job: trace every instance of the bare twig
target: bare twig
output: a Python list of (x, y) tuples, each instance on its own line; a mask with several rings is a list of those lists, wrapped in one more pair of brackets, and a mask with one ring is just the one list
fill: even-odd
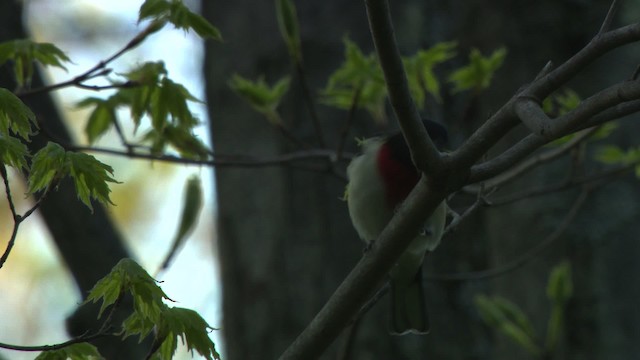
[(6, 196), (13, 219), (13, 228), (6, 248), (0, 259), (0, 268), (2, 268), (8, 258), (15, 243), (20, 225), (25, 220), (40, 206), (41, 200), (45, 197), (46, 193), (29, 209), (22, 215), (19, 215), (16, 209), (11, 192), (6, 168), (4, 164), (0, 164), (0, 174), (3, 180), (5, 189)]
[(616, 13), (619, 8), (619, 4), (617, 0), (613, 0), (610, 6), (607, 14), (604, 20), (598, 33), (598, 35), (602, 34), (610, 30), (614, 17)]
[(326, 145), (323, 132), (319, 118), (315, 106), (315, 102), (310, 90), (307, 79), (301, 59), (296, 59), (295, 67), (302, 87), (304, 100), (310, 115), (315, 131), (319, 146), (324, 148)]
[(578, 186), (593, 185), (599, 182), (608, 180), (619, 177), (632, 171), (640, 164), (640, 161), (631, 163), (600, 173), (586, 176), (571, 178), (554, 185), (531, 189), (518, 193), (509, 195), (498, 199), (493, 199), (489, 202), (491, 206), (500, 206), (513, 203), (519, 201), (529, 198), (546, 195), (557, 192), (571, 189)]
[(140, 83), (135, 81), (126, 81), (128, 82), (109, 84), (111, 85), (89, 85), (82, 83), (74, 83), (73, 86), (84, 89), (94, 91), (100, 91), (112, 89), (132, 88), (135, 87), (140, 86)]
[(44, 345), (28, 346), (16, 345), (4, 343), (0, 343), (0, 348), (11, 350), (22, 351), (47, 351), (58, 350), (72, 345), (91, 341), (102, 337), (109, 336), (117, 336), (117, 334), (101, 333), (90, 335), (83, 335), (73, 339), (61, 343), (50, 345)]
[[(214, 160), (202, 160), (183, 158), (172, 155), (155, 155), (147, 153), (135, 152), (129, 152), (115, 149), (96, 147), (77, 146), (66, 144), (62, 144), (65, 149), (71, 151), (78, 151), (100, 153), (118, 156), (187, 165), (219, 167), (257, 167), (282, 166), (303, 161), (318, 160), (332, 161), (335, 157), (335, 152), (332, 150), (314, 149), (297, 151), (281, 155), (269, 157), (257, 157), (249, 155), (228, 155), (214, 154)], [(345, 153), (342, 160), (347, 162), (355, 156), (350, 153)]]
[(127, 43), (124, 47), (108, 58), (102, 61), (83, 73), (69, 80), (58, 83), (24, 91), (17, 92), (16, 95), (20, 97), (25, 97), (46, 92), (50, 92), (61, 88), (73, 86), (96, 91), (105, 89), (127, 87), (137, 86), (138, 84), (134, 82), (127, 82), (119, 84), (115, 84), (104, 86), (95, 86), (83, 84), (86, 81), (95, 78), (109, 75), (113, 70), (106, 68), (108, 64), (112, 62), (127, 52), (135, 48), (150, 35), (160, 29), (165, 24), (157, 21), (150, 24)]
[(303, 149), (307, 149), (311, 147), (310, 146), (299, 139), (281, 122), (279, 122), (275, 125), (282, 135), (288, 140), (292, 143), (296, 145), (296, 147)]
[(358, 87), (354, 93), (345, 124), (342, 129), (337, 147), (336, 148), (336, 161), (340, 161), (342, 157), (344, 149), (348, 136), (350, 130), (355, 118), (355, 114), (358, 106), (361, 92), (361, 87)]
[(524, 254), (510, 262), (499, 267), (490, 270), (452, 274), (433, 274), (424, 276), (426, 280), (435, 281), (474, 281), (497, 277), (513, 271), (521, 267), (526, 264), (537, 256), (561, 237), (575, 218), (582, 207), (591, 191), (589, 188), (583, 188), (583, 190), (574, 202), (571, 208), (557, 228), (548, 236)]
[(452, 221), (448, 224), (444, 231), (444, 235), (451, 233), (466, 219), (477, 212), (481, 208), (489, 204), (489, 203), (484, 196), (478, 196), (476, 201), (469, 207), (460, 215), (454, 217)]

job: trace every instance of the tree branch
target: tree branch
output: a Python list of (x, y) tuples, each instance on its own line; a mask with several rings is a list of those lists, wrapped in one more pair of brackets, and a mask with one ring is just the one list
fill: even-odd
[[(618, 47), (640, 40), (640, 23), (630, 25), (598, 35), (574, 56), (554, 70), (547, 69), (546, 75), (539, 77), (512, 98), (482, 125), (460, 148), (451, 154), (448, 162), (455, 164), (457, 171), (465, 171), (471, 166), (509, 131), (517, 124), (517, 118), (514, 106), (519, 99), (534, 99), (538, 102), (559, 88), (587, 66), (604, 54)], [(603, 91), (601, 97), (591, 97), (593, 108), (583, 107), (584, 112), (580, 120), (587, 122), (585, 116), (591, 116), (597, 113), (589, 110), (603, 111), (608, 107), (615, 106), (616, 102), (612, 98), (618, 98), (617, 104), (629, 101), (626, 97), (637, 92), (636, 84), (628, 86), (623, 83), (611, 87)], [(490, 176), (482, 175), (472, 171), (468, 183), (484, 180), (496, 175), (514, 163), (512, 161), (509, 166), (493, 169), (489, 166), (474, 169), (477, 171), (481, 169)], [(565, 134), (569, 125), (578, 126), (575, 130), (589, 126), (578, 125), (579, 120), (564, 118), (560, 133), (555, 134), (556, 138)], [(528, 144), (527, 151), (532, 151), (545, 143), (541, 138), (528, 138)], [(500, 156), (505, 155), (517, 161), (523, 157), (523, 152), (519, 156), (508, 151)], [(622, 97), (613, 96), (617, 89), (622, 89)], [(577, 116), (574, 111), (571, 116)], [(597, 104), (600, 100), (604, 104)]]
[[(502, 172), (497, 176), (482, 183), (482, 186), (486, 188), (494, 188), (505, 184), (524, 174), (528, 171), (548, 162), (552, 161), (564, 155), (582, 143), (596, 133), (600, 129), (597, 127), (582, 130), (582, 132), (576, 133), (576, 136), (566, 143), (542, 153), (528, 158), (507, 171)], [(480, 185), (471, 185), (466, 187), (464, 191), (478, 192)]]
[(443, 160), (427, 133), (409, 90), (404, 67), (398, 48), (392, 23), (388, 0), (366, 0), (365, 2), (372, 36), (381, 67), (383, 71), (390, 100), (404, 136), (411, 151), (412, 157), (416, 167), (426, 174), (436, 173), (443, 165)]
[(425, 214), (431, 214), (435, 209), (445, 198), (445, 192), (435, 192), (436, 186), (431, 186), (425, 176), (420, 181), (375, 242), (345, 279), (320, 311), (307, 327), (279, 358), (282, 359), (313, 359), (323, 352), (346, 326), (361, 307), (365, 304), (380, 285), (388, 272), (399, 257), (423, 226)]

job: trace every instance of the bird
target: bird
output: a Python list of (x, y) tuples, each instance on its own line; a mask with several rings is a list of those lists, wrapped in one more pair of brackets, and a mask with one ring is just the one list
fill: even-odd
[[(362, 153), (351, 161), (347, 168), (348, 181), (346, 195), (349, 214), (353, 224), (360, 238), (370, 247), (388, 223), (398, 208), (418, 182), (421, 174), (412, 161), (410, 151), (402, 134), (398, 132), (390, 136), (369, 138), (361, 142)], [(390, 327), (389, 332), (393, 335), (418, 334), (428, 334), (430, 327), (422, 282), (422, 264), (427, 252), (432, 252), (439, 244), (443, 234), (446, 221), (447, 207), (444, 200), (425, 222), (423, 230), (410, 244), (389, 272), (391, 306)], [(435, 121), (424, 119), (423, 123), (429, 135), (437, 146), (442, 147), (447, 141), (447, 133), (444, 127)]]

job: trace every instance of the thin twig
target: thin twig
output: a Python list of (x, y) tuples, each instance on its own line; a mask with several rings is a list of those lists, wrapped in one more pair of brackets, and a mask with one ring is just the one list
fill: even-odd
[[(484, 186), (488, 188), (498, 187), (503, 185), (526, 173), (526, 172), (536, 168), (543, 164), (550, 162), (558, 158), (567, 153), (592, 136), (599, 130), (599, 127), (594, 127), (589, 129), (583, 130), (575, 135), (572, 139), (561, 145), (540, 154), (533, 156), (495, 177), (483, 182)], [(465, 191), (478, 192), (479, 185), (471, 185), (466, 187), (465, 186)]]
[(336, 161), (341, 161), (342, 156), (349, 132), (353, 123), (355, 118), (355, 114), (358, 106), (362, 87), (358, 87), (354, 93), (345, 124), (341, 132), (338, 144), (336, 148)]
[[(202, 160), (183, 158), (172, 155), (155, 155), (147, 153), (134, 152), (130, 152), (114, 149), (98, 147), (91, 147), (62, 144), (65, 149), (69, 151), (76, 151), (100, 153), (118, 156), (187, 165), (222, 167), (256, 167), (279, 166), (287, 165), (296, 162), (314, 160), (331, 160), (335, 158), (335, 153), (333, 150), (315, 149), (297, 151), (277, 156), (267, 157), (258, 157), (247, 155), (224, 155), (214, 154), (214, 160)], [(344, 161), (350, 161), (355, 155), (350, 153), (346, 153), (342, 155)]]
[(118, 87), (128, 87), (135, 86), (133, 82), (128, 82), (120, 84), (114, 84), (102, 87), (98, 86), (85, 85), (84, 82), (93, 78), (109, 75), (113, 70), (106, 68), (106, 66), (127, 52), (135, 48), (147, 37), (159, 29), (159, 22), (152, 22), (132, 39), (121, 49), (107, 59), (101, 61), (85, 72), (69, 80), (29, 90), (16, 92), (16, 96), (21, 97), (25, 97), (46, 92), (50, 92), (65, 87), (74, 86), (92, 90), (100, 90)]
[(610, 6), (607, 14), (603, 22), (599, 31), (598, 30), (598, 35), (602, 34), (610, 30), (615, 15), (619, 7), (619, 4), (617, 0), (613, 0)]
[(49, 351), (61, 349), (75, 344), (86, 342), (107, 336), (117, 336), (117, 334), (105, 333), (97, 333), (92, 335), (84, 335), (61, 343), (50, 345), (44, 345), (28, 346), (16, 345), (4, 343), (0, 343), (0, 348), (9, 349), (7, 350), (26, 351), (28, 352), (33, 351)]
[(603, 180), (607, 180), (624, 175), (634, 170), (640, 163), (640, 161), (636, 161), (604, 172), (592, 175), (574, 178), (559, 183), (554, 185), (531, 189), (518, 193), (509, 195), (499, 199), (490, 201), (490, 206), (500, 206), (509, 204), (529, 198), (546, 195), (556, 192), (567, 190), (586, 184), (593, 184)]
[(308, 149), (309, 145), (305, 143), (296, 137), (282, 122), (277, 122), (276, 126), (283, 136), (298, 147), (299, 148), (304, 149)]
[(39, 207), (43, 198), (47, 195), (47, 190), (44, 191), (42, 195), (31, 208), (30, 208), (22, 215), (18, 214), (12, 195), (7, 172), (4, 164), (0, 164), (0, 176), (2, 177), (5, 189), (6, 196), (13, 221), (13, 228), (6, 248), (0, 259), (0, 268), (2, 268), (9, 256), (17, 238), (19, 228), (21, 223), (24, 221), (36, 211)]
[(127, 153), (132, 153), (134, 150), (134, 146), (131, 145), (127, 140), (123, 130), (122, 129), (118, 120), (114, 116), (113, 120), (113, 124), (117, 134), (120, 140), (122, 145), (127, 148)]
[(338, 353), (336, 357), (337, 360), (348, 360), (353, 358), (352, 351), (355, 343), (355, 339), (359, 329), (360, 323), (359, 319), (356, 319), (354, 323), (348, 326), (346, 335), (345, 336), (343, 344)]
[(315, 107), (315, 102), (310, 90), (310, 89), (301, 59), (297, 59), (295, 65), (296, 70), (302, 87), (303, 96), (313, 124), (318, 142), (320, 147), (324, 148), (326, 145), (323, 132), (316, 108)]
[(94, 91), (100, 91), (114, 89), (132, 88), (135, 87), (140, 86), (140, 83), (135, 81), (126, 81), (128, 82), (109, 84), (111, 85), (88, 85), (81, 83), (76, 83), (72, 84), (73, 86), (84, 89)]
[(2, 177), (4, 183), (6, 196), (12, 216), (13, 220), (13, 227), (11, 235), (6, 248), (3, 254), (0, 258), (0, 268), (2, 268), (4, 264), (7, 260), (10, 253), (15, 243), (21, 219), (16, 210), (11, 193), (10, 187), (7, 174), (6, 168), (4, 164), (0, 164), (0, 173)]
[(426, 275), (425, 279), (431, 281), (472, 281), (483, 280), (500, 276), (513, 271), (521, 267), (529, 262), (561, 237), (575, 218), (585, 202), (592, 190), (586, 186), (577, 198), (559, 226), (548, 236), (524, 254), (508, 263), (496, 268), (483, 271), (479, 271), (463, 273), (447, 274), (436, 274)]
[(374, 305), (388, 293), (390, 289), (390, 285), (387, 281), (386, 284), (379, 289), (359, 310), (357, 313), (348, 324), (348, 326), (354, 325), (357, 321), (363, 317)]
[(488, 205), (488, 202), (484, 196), (478, 196), (476, 201), (468, 208), (466, 209), (462, 215), (455, 216), (451, 222), (447, 226), (444, 231), (444, 235), (451, 233), (466, 219), (477, 212), (481, 207)]

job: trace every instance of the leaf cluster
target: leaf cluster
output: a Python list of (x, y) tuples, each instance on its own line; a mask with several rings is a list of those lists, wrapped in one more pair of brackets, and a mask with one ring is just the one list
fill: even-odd
[(13, 74), (17, 83), (19, 88), (27, 87), (30, 85), (35, 69), (34, 67), (36, 62), (42, 65), (57, 67), (66, 70), (66, 68), (63, 64), (70, 61), (67, 55), (52, 43), (40, 43), (27, 39), (19, 39), (0, 43), (0, 66), (9, 61), (13, 63)]
[(604, 164), (611, 165), (634, 166), (635, 174), (636, 177), (640, 178), (640, 147), (632, 147), (626, 150), (616, 145), (603, 145), (597, 150), (595, 157), (596, 160)]
[(573, 293), (573, 286), (570, 263), (566, 261), (554, 267), (549, 277), (547, 285), (547, 296), (550, 301), (552, 308), (547, 327), (546, 339), (543, 345), (536, 333), (529, 318), (521, 308), (512, 302), (500, 296), (489, 297), (485, 295), (477, 295), (474, 300), (477, 309), (483, 321), (490, 327), (495, 329), (519, 345), (528, 352), (540, 359), (545, 359), (556, 350), (564, 327), (565, 308)]
[(289, 77), (284, 77), (278, 80), (273, 86), (269, 86), (262, 77), (256, 81), (252, 81), (237, 74), (234, 74), (228, 84), (233, 91), (250, 104), (252, 108), (267, 118), (273, 125), (282, 125), (282, 119), (276, 110), (289, 88), (290, 81)]
[(210, 38), (221, 42), (222, 38), (220, 31), (214, 26), (201, 16), (193, 12), (180, 0), (145, 0), (139, 10), (139, 21), (150, 19), (157, 21), (167, 21), (173, 24), (176, 28), (186, 30), (184, 31), (192, 30), (198, 34), (201, 38)]
[(30, 136), (34, 133), (34, 127), (37, 128), (36, 118), (32, 111), (17, 97), (13, 93), (6, 89), (0, 87), (0, 164), (12, 167), (22, 170), (28, 168), (28, 164), (27, 159), (29, 152), (23, 141), (29, 141)]
[[(331, 75), (321, 94), (324, 104), (342, 109), (349, 109), (353, 106), (366, 110), (378, 123), (385, 120), (385, 104), (387, 97), (387, 91), (383, 74), (376, 56), (372, 53), (365, 55), (359, 47), (349, 39), (345, 38), (345, 59), (341, 66)], [(410, 56), (402, 57), (410, 91), (419, 109), (424, 109), (426, 99), (428, 94), (437, 101), (441, 101), (442, 83), (436, 73), (436, 67), (455, 57), (457, 48), (457, 42), (441, 42), (425, 50), (421, 50)], [(447, 77), (447, 81), (453, 85), (452, 93), (467, 90), (479, 91), (489, 86), (494, 74), (501, 65), (506, 54), (506, 50), (502, 47), (486, 57), (482, 56), (478, 49), (472, 49), (468, 64), (452, 71)]]
[(91, 155), (79, 152), (66, 151), (58, 144), (50, 142), (33, 156), (30, 173), (28, 179), (28, 193), (33, 194), (39, 191), (46, 191), (64, 177), (70, 176), (73, 180), (78, 197), (84, 204), (92, 210), (91, 198), (103, 204), (113, 204), (109, 197), (110, 189), (107, 183), (118, 183), (113, 177), (113, 169), (108, 165), (101, 162)]
[(152, 359), (167, 360), (172, 358), (177, 348), (177, 341), (179, 337), (190, 352), (195, 351), (208, 360), (221, 359), (207, 333), (214, 329), (207, 324), (205, 320), (193, 310), (176, 307), (171, 307), (165, 304), (165, 300), (171, 300), (158, 285), (157, 281), (150, 276), (147, 272), (134, 261), (130, 259), (123, 259), (114, 267), (110, 273), (98, 282), (90, 292), (85, 302), (102, 302), (99, 314), (100, 318), (108, 308), (117, 306), (119, 300), (126, 294), (130, 294), (133, 299), (134, 305), (132, 314), (123, 322), (121, 334), (123, 338), (137, 335), (141, 341), (153, 332), (155, 352)]
[(183, 157), (194, 159), (205, 159), (209, 157), (210, 151), (203, 142), (194, 135), (193, 130), (200, 122), (189, 109), (188, 102), (201, 102), (182, 85), (170, 79), (162, 61), (144, 63), (128, 72), (121, 74), (128, 84), (136, 85), (121, 88), (114, 94), (107, 98), (89, 97), (78, 102), (77, 106), (81, 108), (92, 108), (85, 130), (89, 142), (93, 143), (118, 123), (117, 110), (121, 108), (129, 109), (130, 115), (134, 125), (135, 133), (144, 119), (149, 119), (151, 128), (143, 137), (143, 142), (150, 142), (151, 152), (155, 155), (163, 154), (168, 146), (174, 147)]

